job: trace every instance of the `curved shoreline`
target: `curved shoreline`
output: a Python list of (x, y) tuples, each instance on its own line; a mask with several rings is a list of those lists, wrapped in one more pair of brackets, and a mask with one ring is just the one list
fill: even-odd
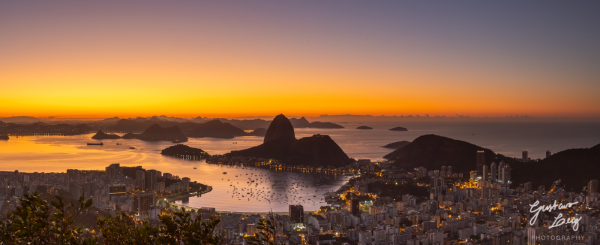
[(162, 199), (168, 202), (170, 202), (180, 200), (186, 198), (205, 194), (211, 192), (213, 188), (211, 187), (213, 186), (207, 186), (207, 189), (203, 191), (190, 192), (186, 193), (179, 193), (175, 194), (165, 197), (161, 197), (158, 199)]

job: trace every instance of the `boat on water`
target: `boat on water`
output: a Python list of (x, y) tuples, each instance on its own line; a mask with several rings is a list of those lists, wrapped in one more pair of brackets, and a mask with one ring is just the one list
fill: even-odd
[(128, 149), (137, 149), (135, 147), (131, 147)]
[(193, 169), (197, 169), (195, 166)]
[(223, 174), (227, 174), (227, 172), (223, 172)]
[(116, 145), (123, 145), (120, 143), (116, 143)]
[(87, 143), (87, 145), (98, 145), (102, 146), (104, 144), (101, 142), (99, 143)]

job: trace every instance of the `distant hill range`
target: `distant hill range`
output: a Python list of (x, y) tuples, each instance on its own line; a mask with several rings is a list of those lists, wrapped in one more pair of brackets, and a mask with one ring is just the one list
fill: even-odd
[(395, 127), (388, 130), (393, 131), (407, 131), (409, 130), (403, 127)]
[(328, 135), (315, 135), (297, 140), (295, 136), (294, 128), (291, 122), (283, 115), (278, 115), (271, 123), (266, 132), (263, 144), (244, 150), (236, 151), (226, 154), (226, 156), (240, 156), (270, 158), (279, 160), (288, 165), (298, 165), (317, 167), (338, 167), (345, 166), (353, 162), (333, 140)]
[(249, 134), (249, 135), (254, 136), (265, 136), (267, 131), (267, 129), (263, 128), (258, 128), (256, 129), (250, 133)]
[(85, 124), (79, 124), (75, 125), (71, 124), (56, 124), (50, 125), (42, 122), (38, 122), (30, 124), (24, 124), (8, 123), (0, 122), (0, 134), (14, 134), (18, 135), (29, 134), (52, 134), (73, 135), (86, 134), (95, 131), (93, 128)]
[[(271, 121), (264, 120), (260, 119), (247, 120), (227, 119), (217, 119), (223, 122), (232, 124), (234, 126), (247, 130), (261, 128), (268, 128), (271, 123)], [(294, 128), (345, 128), (342, 126), (334, 123), (328, 122), (321, 122), (317, 121), (313, 122), (309, 122), (306, 118), (302, 117), (298, 119), (296, 118), (290, 118), (289, 120)]]
[[(246, 120), (224, 119), (215, 119), (210, 121), (194, 119), (194, 122), (190, 121), (180, 122), (182, 121), (167, 121), (154, 117), (149, 119), (144, 118), (126, 119), (121, 119), (113, 125), (107, 127), (108, 130), (113, 131), (129, 132), (134, 133), (142, 132), (152, 125), (157, 124), (162, 127), (171, 127), (175, 126), (179, 127), (184, 134), (188, 137), (202, 137), (225, 138), (233, 138), (239, 136), (264, 136), (266, 132), (265, 130), (272, 122), (260, 119)], [(315, 122), (309, 123), (303, 116), (301, 119), (293, 119), (292, 127), (323, 128), (344, 128), (336, 124), (324, 122)], [(127, 138), (135, 137), (135, 134), (122, 136)], [(243, 129), (252, 129), (255, 131), (248, 133)], [(201, 120), (203, 123), (196, 123)]]
[(540, 185), (545, 185), (547, 191), (554, 181), (561, 179), (561, 186), (564, 186), (568, 190), (581, 191), (583, 187), (587, 185), (588, 181), (594, 179), (600, 179), (600, 144), (590, 148), (578, 149), (569, 149), (554, 154), (542, 160), (520, 163), (511, 164), (512, 170), (511, 175), (513, 183), (519, 184), (531, 181), (535, 190)]
[(156, 141), (165, 140), (183, 142), (188, 140), (188, 139), (178, 126), (165, 127), (161, 127), (161, 126), (157, 124), (153, 124), (141, 134), (136, 137), (139, 139), (149, 141)]
[(129, 133), (122, 136), (123, 139), (138, 139), (148, 141), (163, 141), (184, 142), (188, 140), (188, 139), (178, 126), (162, 127), (158, 124), (154, 124), (149, 127), (143, 133), (139, 134)]
[(516, 187), (527, 182), (532, 182), (533, 188), (543, 185), (548, 189), (554, 181), (561, 179), (561, 185), (570, 190), (580, 191), (590, 179), (600, 179), (600, 144), (588, 149), (571, 149), (560, 152), (540, 161), (521, 162), (514, 158), (508, 157), (501, 154), (497, 154), (491, 150), (467, 142), (436, 135), (424, 135), (417, 138), (411, 143), (384, 156), (388, 160), (394, 161), (396, 165), (408, 170), (422, 166), (430, 170), (440, 170), (442, 166), (452, 166), (454, 172), (466, 174), (476, 169), (476, 151), (481, 150), (485, 151), (485, 162), (488, 166), (493, 162), (503, 161), (511, 166), (511, 172), (512, 188)]
[(200, 124), (194, 125), (186, 134), (190, 137), (202, 137), (225, 138), (233, 138), (237, 136), (244, 136), (248, 134), (245, 131), (232, 125), (228, 123), (224, 123), (218, 120), (213, 120), (208, 122)]

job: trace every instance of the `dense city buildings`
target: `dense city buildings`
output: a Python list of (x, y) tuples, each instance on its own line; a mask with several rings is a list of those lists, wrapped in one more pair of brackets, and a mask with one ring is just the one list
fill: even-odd
[(481, 150), (478, 150), (476, 156), (476, 170), (478, 175), (481, 175), (483, 172), (483, 167), (485, 164), (485, 151)]
[(304, 209), (302, 205), (289, 205), (289, 211), (290, 221), (293, 223), (303, 223), (304, 221)]
[[(247, 244), (246, 238), (260, 233), (260, 222), (268, 216), (275, 220), (278, 228), (275, 239), (284, 243), (307, 244), (345, 244), (368, 245), (483, 244), (523, 245), (548, 244), (596, 244), (599, 238), (597, 234), (599, 221), (595, 210), (599, 207), (598, 180), (590, 180), (582, 193), (565, 190), (558, 179), (549, 189), (544, 186), (534, 187), (530, 181), (517, 186), (511, 186), (511, 166), (502, 160), (486, 163), (478, 160), (473, 168), (483, 170), (479, 175), (475, 170), (470, 175), (454, 172), (452, 166), (442, 166), (438, 169), (416, 168), (408, 171), (398, 168), (390, 162), (372, 162), (364, 159), (348, 167), (355, 177), (334, 193), (327, 193), (324, 197), (328, 204), (319, 210), (306, 211), (302, 205), (289, 205), (289, 213), (264, 213), (260, 214), (225, 212), (219, 212), (218, 207), (186, 208), (191, 218), (207, 221), (213, 217), (221, 219), (215, 232), (222, 234), (228, 244)], [(72, 200), (81, 195), (94, 199), (94, 209), (114, 215), (117, 211), (127, 213), (139, 220), (147, 220), (156, 225), (161, 225), (157, 215), (180, 207), (162, 198), (189, 192), (198, 188), (198, 184), (187, 177), (180, 177), (154, 170), (144, 170), (142, 166), (128, 167), (112, 164), (103, 171), (91, 171), (70, 169), (65, 173), (40, 173), (0, 172), (1, 194), (0, 210), (4, 212), (15, 210), (24, 194), (33, 192), (44, 193), (66, 193)], [(575, 207), (559, 212), (578, 221), (578, 230), (569, 224), (551, 228), (555, 216), (543, 213), (532, 223), (531, 205), (551, 205), (556, 201), (566, 203), (576, 203)], [(473, 152), (478, 159), (483, 159), (483, 152)], [(557, 236), (570, 239), (560, 242), (556, 241)]]

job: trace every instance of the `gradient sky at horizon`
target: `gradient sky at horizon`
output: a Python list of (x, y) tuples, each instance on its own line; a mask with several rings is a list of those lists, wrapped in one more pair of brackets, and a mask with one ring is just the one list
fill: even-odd
[(288, 114), (312, 116), (323, 114), (346, 114), (406, 115), (411, 114), (491, 116), (515, 115), (554, 116), (600, 116), (600, 1), (378, 1), (57, 1), (1, 1), (0, 9), (0, 116), (121, 117), (160, 115), (177, 116), (242, 116)]

